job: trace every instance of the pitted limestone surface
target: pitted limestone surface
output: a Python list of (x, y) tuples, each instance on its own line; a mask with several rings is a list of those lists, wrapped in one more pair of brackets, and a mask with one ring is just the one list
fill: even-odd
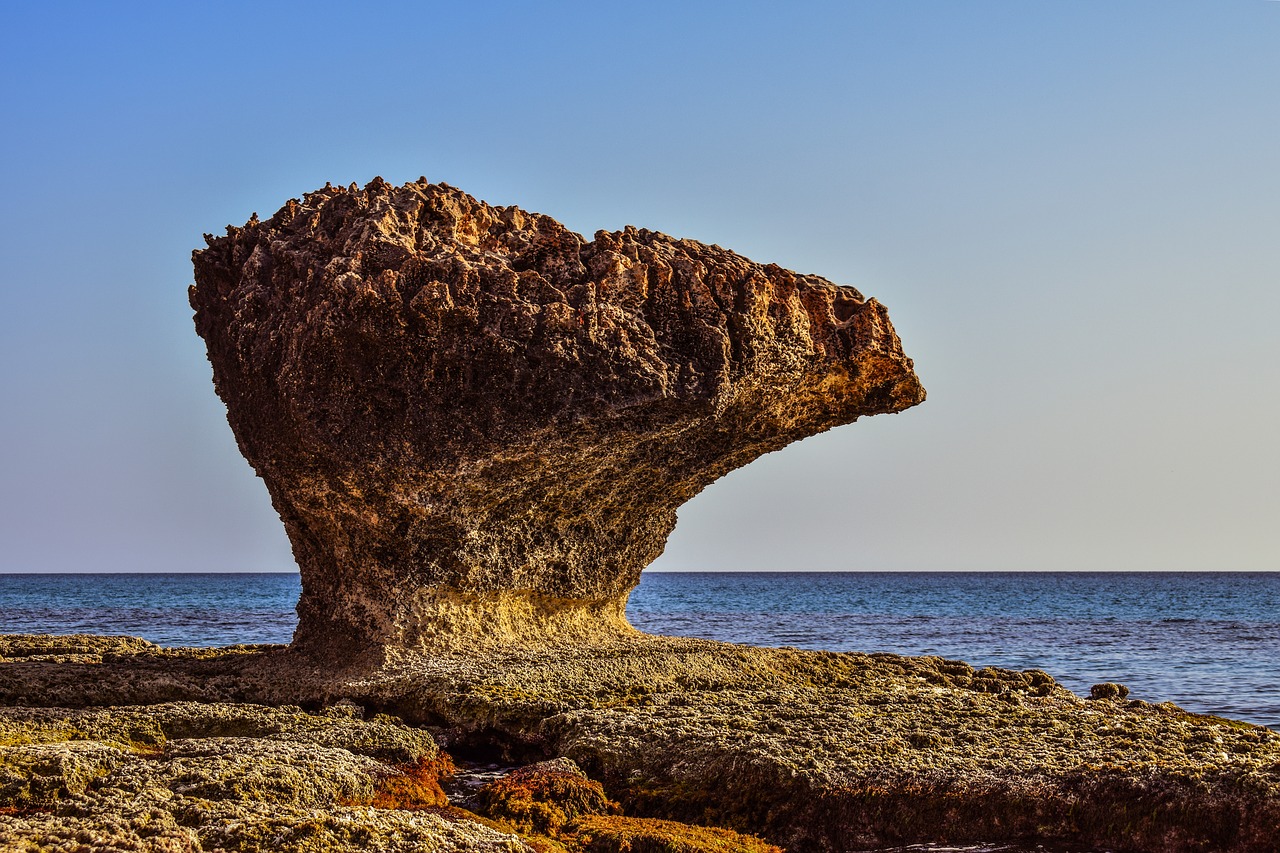
[[(460, 813), (431, 812), (386, 805), (385, 794), (404, 791), (403, 779), (415, 768), (428, 768), (439, 753), (429, 733), (380, 715), (366, 721), (348, 705), (337, 705), (321, 713), (236, 703), (182, 703), (89, 709), (0, 707), (0, 851), (103, 850), (199, 853), (203, 851), (295, 851), (301, 853), (371, 849), (420, 853), (528, 853), (529, 848), (511, 833), (500, 832)], [(414, 782), (436, 784), (434, 779), (416, 778)]]
[[(107, 642), (94, 663), (78, 651), (0, 662), (0, 707), (20, 702), (36, 707), (2, 707), (13, 764), (0, 781), (15, 808), (65, 788), (68, 803), (120, 772), (128, 751), (154, 752), (157, 736), (139, 722), (158, 714), (162, 733), (180, 719), (239, 719), (259, 713), (236, 707), (151, 704), (182, 691), (215, 702), (297, 703), (332, 707), (273, 734), (276, 725), (225, 729), (184, 725), (185, 737), (311, 738), (312, 727), (341, 722), (323, 744), (398, 765), (414, 751), (412, 729), (388, 718), (349, 716), (357, 705), (431, 727), (448, 750), (486, 748), (515, 764), (551, 757), (570, 757), (631, 815), (705, 823), (757, 835), (794, 852), (848, 853), (873, 847), (946, 841), (953, 844), (1029, 841), (1148, 853), (1271, 853), (1280, 819), (1280, 733), (1125, 697), (1086, 699), (1067, 691), (1044, 672), (980, 668), (942, 659), (759, 648), (644, 635), (605, 642), (426, 655), (400, 650), (369, 671), (337, 671), (292, 648), (195, 654), (159, 649), (116, 655)], [(30, 746), (90, 739), (106, 746), (78, 746), (58, 761), (34, 761)], [(304, 712), (280, 707), (259, 712), (294, 719)], [(390, 742), (405, 749), (375, 751), (359, 744)], [(382, 735), (356, 735), (364, 726), (385, 727)], [(22, 647), (37, 650), (42, 638), (24, 637)], [(130, 708), (93, 707), (126, 702)]]

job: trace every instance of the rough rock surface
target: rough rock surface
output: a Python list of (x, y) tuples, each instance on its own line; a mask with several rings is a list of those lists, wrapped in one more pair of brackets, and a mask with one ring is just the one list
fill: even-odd
[[(1280, 820), (1280, 733), (1120, 696), (1084, 700), (1042, 673), (980, 668), (942, 659), (754, 648), (707, 641), (640, 637), (582, 646), (512, 649), (484, 656), (391, 654), (377, 671), (341, 672), (312, 664), (307, 656), (290, 649), (199, 653), (147, 648), (113, 654), (104, 642), (97, 653), (41, 654), (39, 637), (0, 640), (0, 706), (149, 704), (186, 694), (211, 702), (359, 706), (428, 727), (454, 756), (502, 751), (513, 764), (560, 757), (572, 759), (632, 818), (679, 820), (750, 833), (795, 853), (830, 853), (909, 843), (1063, 842), (1083, 848), (1160, 853), (1272, 853)], [(119, 750), (129, 745), (104, 733), (93, 714), (117, 715), (131, 732), (153, 709), (85, 710), (63, 730)], [(109, 772), (114, 754), (97, 745), (70, 747), (57, 772), (71, 781)], [(624, 839), (645, 828), (580, 814), (574, 838)], [(352, 735), (333, 736), (322, 745), (397, 764), (409, 754), (351, 748)], [(10, 720), (67, 712), (10, 708)], [(312, 726), (290, 723), (288, 731), (309, 731)], [(35, 742), (25, 735), (15, 749)], [(241, 728), (229, 736), (255, 736)]]
[(441, 647), (464, 635), (469, 643), (627, 632), (623, 606), (642, 569), (661, 553), (681, 505), (722, 475), (786, 444), (869, 414), (898, 412), (925, 397), (882, 306), (848, 287), (751, 261), (725, 249), (631, 227), (586, 241), (547, 216), (485, 204), (452, 187), (419, 181), (396, 188), (377, 178), (362, 189), (328, 187), (290, 202), (266, 222), (254, 218), (195, 252), (191, 302), (239, 447), (265, 482), (289, 534), (304, 583), (296, 644), (313, 650), (349, 652), (353, 646)]
[(783, 853), (778, 847), (729, 830), (699, 827), (679, 822), (622, 816), (620, 806), (608, 798), (601, 784), (589, 777), (569, 759), (562, 758), (523, 766), (482, 788), (478, 794), (483, 815), (516, 830), (535, 844), (546, 846), (549, 851), (569, 853)]
[[(424, 770), (438, 765), (439, 752), (430, 734), (383, 716), (364, 721), (352, 706), (336, 706), (321, 714), (243, 704), (168, 703), (159, 705), (78, 710), (62, 708), (0, 708), (0, 851), (185, 851), (282, 851), (314, 853), (359, 849), (414, 853), (531, 852), (519, 838), (461, 814), (405, 808), (402, 801), (389, 808), (386, 794), (402, 795), (407, 777), (418, 788), (427, 777), (437, 793), (436, 775), (425, 777)], [(443, 805), (443, 796), (428, 805)]]

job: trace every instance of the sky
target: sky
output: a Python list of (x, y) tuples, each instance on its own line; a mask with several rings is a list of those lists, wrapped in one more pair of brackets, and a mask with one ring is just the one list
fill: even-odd
[(326, 182), (443, 180), (487, 201), (548, 213), (585, 235), (630, 224), (726, 246), (749, 257), (850, 284), (885, 303), (930, 398), (907, 413), (865, 419), (769, 455), (719, 481), (685, 506), (657, 570), (1280, 570), (1280, 1), (1254, 0), (853, 0), (828, 3), (290, 3), (0, 2), (0, 477), (0, 572), (157, 571), (290, 571), (295, 566), (263, 485), (238, 453), (185, 297), (200, 236), (274, 210)]

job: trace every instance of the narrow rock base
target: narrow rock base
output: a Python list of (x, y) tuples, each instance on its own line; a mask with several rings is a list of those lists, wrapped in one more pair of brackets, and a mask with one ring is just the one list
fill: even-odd
[[(377, 643), (367, 643), (372, 656), (414, 654), (472, 654), (506, 648), (606, 642), (636, 637), (640, 634), (625, 618), (626, 596), (597, 600), (562, 598), (526, 591), (467, 594), (446, 589), (427, 589), (408, 593), (387, 610), (384, 629)], [(294, 644), (303, 651), (332, 650), (347, 622), (333, 622), (322, 604), (303, 598), (299, 608), (311, 615), (302, 621)], [(369, 641), (367, 633), (350, 635), (347, 649)]]

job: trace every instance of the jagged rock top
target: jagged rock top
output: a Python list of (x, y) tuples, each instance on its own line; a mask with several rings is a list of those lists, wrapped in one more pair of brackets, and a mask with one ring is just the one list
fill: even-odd
[(586, 240), (544, 215), (485, 204), (454, 188), (421, 180), (397, 188), (377, 178), (363, 188), (326, 188), (289, 202), (268, 221), (253, 220), (196, 252), (192, 303), (239, 446), (266, 482), (290, 534), (303, 574), (300, 639), (342, 634), (383, 642), (420, 642), (435, 631), (513, 631), (529, 620), (541, 631), (552, 621), (621, 623), (620, 607), (642, 568), (661, 552), (679, 506), (719, 476), (789, 442), (869, 414), (901, 411), (925, 396), (882, 306), (852, 288), (751, 261), (726, 249), (630, 227)]

